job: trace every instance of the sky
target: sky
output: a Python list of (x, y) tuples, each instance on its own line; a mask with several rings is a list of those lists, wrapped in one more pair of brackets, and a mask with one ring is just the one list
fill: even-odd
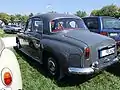
[(77, 11), (79, 10), (86, 11), (89, 15), (91, 11), (95, 9), (99, 9), (106, 5), (116, 4), (116, 5), (120, 7), (120, 0), (0, 0), (0, 12), (4, 12), (10, 14), (27, 14), (27, 15), (31, 13), (31, 12), (35, 14), (38, 13), (45, 13), (51, 11), (55, 11), (60, 13), (69, 12), (73, 14)]

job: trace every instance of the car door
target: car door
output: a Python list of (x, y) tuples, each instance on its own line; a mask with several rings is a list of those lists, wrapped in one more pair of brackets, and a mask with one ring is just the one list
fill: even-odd
[(34, 55), (34, 59), (41, 63), (42, 57), (42, 46), (40, 42), (42, 38), (43, 30), (43, 23), (42, 19), (38, 18), (33, 18), (32, 21), (33, 21), (32, 24), (32, 32), (29, 33), (29, 37), (31, 41), (29, 42), (29, 46), (31, 49), (33, 53), (32, 55)]
[(91, 18), (87, 18), (83, 19), (86, 25), (91, 32), (99, 33), (99, 22), (98, 18), (93, 18), (95, 17)]
[(27, 50), (28, 46), (29, 46), (29, 42), (27, 41), (31, 38), (29, 38), (29, 33), (32, 32), (32, 19), (29, 19), (26, 24), (25, 30), (22, 32), (18, 34), (19, 39), (22, 49), (23, 50)]

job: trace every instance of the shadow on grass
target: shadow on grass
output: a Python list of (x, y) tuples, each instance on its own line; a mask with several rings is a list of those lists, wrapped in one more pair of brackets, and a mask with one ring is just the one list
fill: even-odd
[(46, 72), (44, 70), (43, 66), (38, 62), (34, 60), (25, 54), (21, 51), (19, 50), (15, 47), (14, 48), (15, 51), (18, 55), (19, 53), (19, 55), (23, 60), (27, 61), (27, 63), (39, 72), (47, 77)]
[(56, 83), (59, 87), (63, 87), (72, 86), (76, 86), (77, 84), (77, 86), (84, 83), (98, 75), (100, 73), (97, 73), (93, 75), (85, 75), (71, 76), (65, 76), (61, 81)]
[(27, 61), (27, 64), (28, 62), (30, 66), (31, 66), (43, 75), (47, 78), (51, 78), (49, 79), (54, 80), (56, 85), (60, 87), (74, 86), (77, 85), (81, 84), (88, 81), (89, 80), (99, 74), (100, 73), (97, 73), (93, 75), (84, 75), (78, 76), (80, 75), (76, 76), (78, 75), (73, 76), (75, 75), (67, 76), (64, 77), (64, 78), (59, 81), (57, 80), (52, 79), (54, 78), (48, 77), (47, 72), (45, 72), (45, 70), (42, 65), (37, 62), (26, 55), (17, 49), (16, 48), (15, 46), (14, 49), (20, 56), (23, 60)]
[(107, 68), (106, 71), (111, 73), (112, 74), (113, 74), (120, 77), (120, 62), (118, 62), (114, 64)]

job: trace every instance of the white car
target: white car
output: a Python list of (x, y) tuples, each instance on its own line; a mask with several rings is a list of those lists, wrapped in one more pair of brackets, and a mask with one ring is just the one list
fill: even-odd
[(1, 39), (0, 40), (0, 90), (22, 90), (22, 80), (21, 76), (20, 69), (18, 62), (14, 53), (10, 50), (6, 48), (5, 47), (5, 46)]

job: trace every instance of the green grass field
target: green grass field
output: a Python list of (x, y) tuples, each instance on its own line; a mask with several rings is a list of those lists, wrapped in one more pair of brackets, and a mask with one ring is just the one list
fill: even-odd
[(115, 64), (107, 69), (96, 75), (93, 76), (95, 77), (83, 76), (79, 76), (73, 77), (75, 76), (67, 77), (67, 76), (60, 82), (58, 82), (55, 80), (48, 78), (45, 72), (41, 66), (42, 65), (40, 65), (24, 55), (25, 54), (17, 53), (16, 54), (17, 58), (19, 62), (21, 69), (22, 76), (23, 82), (23, 89), (26, 90), (120, 90), (120, 63)]
[[(120, 90), (120, 63), (118, 63), (110, 67), (106, 70), (105, 70), (98, 74), (93, 77), (89, 78), (88, 76), (68, 77), (66, 76), (61, 82), (57, 82), (56, 80), (51, 79), (48, 77), (47, 76), (41, 65), (34, 61), (29, 58), (23, 54), (17, 51), (15, 51), (15, 53), (17, 57), (18, 61), (20, 65), (22, 75), (23, 85), (23, 90)], [(2, 37), (7, 36), (12, 36), (10, 35), (3, 34)]]

